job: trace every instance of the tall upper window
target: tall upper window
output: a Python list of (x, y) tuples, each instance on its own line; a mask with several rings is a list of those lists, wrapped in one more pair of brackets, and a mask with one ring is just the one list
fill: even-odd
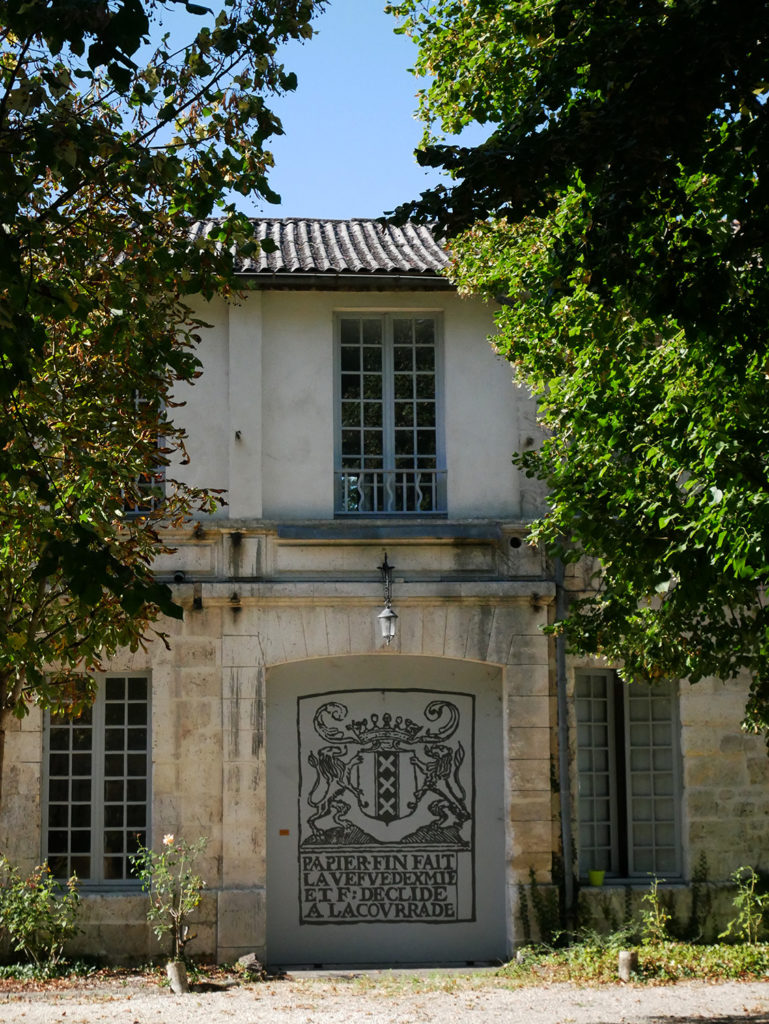
[(604, 870), (617, 877), (645, 877), (651, 872), (668, 878), (681, 874), (680, 833), (680, 788), (677, 703), (672, 685), (622, 684), (610, 670), (578, 673), (575, 688), (578, 770), (579, 866), (583, 877), (590, 869)]
[(443, 455), (438, 380), (437, 320), (434, 316), (399, 314), (340, 315), (337, 320), (339, 363), (338, 384), (339, 420), (338, 424), (335, 509), (338, 514), (432, 514), (446, 512), (445, 467)]
[[(159, 464), (152, 469), (138, 474), (133, 482), (133, 487), (125, 488), (123, 492), (123, 511), (129, 516), (146, 514), (160, 508), (164, 502), (165, 488), (165, 467)], [(157, 405), (155, 399), (149, 399), (136, 390), (132, 393), (137, 422), (142, 423), (147, 415), (157, 417)], [(158, 449), (163, 447), (163, 439), (159, 436), (157, 440)]]
[(149, 797), (149, 680), (143, 676), (107, 675), (92, 707), (75, 719), (49, 714), (46, 725), (44, 813), (44, 851), (53, 874), (64, 878), (76, 873), (81, 880), (96, 882), (118, 882), (131, 877), (130, 855), (136, 851), (138, 842), (147, 843)]

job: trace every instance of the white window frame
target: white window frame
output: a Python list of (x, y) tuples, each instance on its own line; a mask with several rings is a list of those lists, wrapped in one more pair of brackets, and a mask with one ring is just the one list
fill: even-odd
[[(334, 390), (335, 428), (334, 461), (334, 510), (337, 517), (446, 517), (447, 511), (444, 401), (443, 319), (440, 311), (417, 309), (357, 309), (336, 312), (334, 317)], [(348, 498), (354, 474), (343, 469), (342, 450), (342, 354), (341, 323), (346, 320), (360, 321), (366, 319), (379, 320), (382, 324), (383, 350), (382, 378), (383, 382), (382, 410), (384, 443), (384, 462), (381, 474), (385, 481), (384, 488), (386, 502), (382, 507), (350, 509)], [(393, 501), (394, 488), (391, 482), (399, 472), (394, 465), (396, 456), (394, 450), (395, 425), (393, 321), (400, 319), (416, 320), (421, 319), (433, 321), (435, 429), (435, 470), (424, 470), (423, 486), (425, 491), (432, 489), (434, 507), (428, 510), (399, 507)], [(409, 470), (399, 471), (406, 475)]]
[[(669, 880), (683, 877), (681, 813), (682, 779), (677, 685), (622, 684), (612, 670), (580, 670), (576, 673), (575, 692), (578, 849), (580, 877), (586, 877), (589, 870), (605, 870), (609, 878), (647, 879), (651, 873)], [(580, 683), (593, 679), (604, 685), (605, 698), (579, 695)], [(669, 698), (669, 715), (655, 715), (655, 697)], [(648, 736), (648, 742), (633, 741), (633, 733)], [(643, 719), (644, 703), (648, 704), (647, 720)], [(605, 715), (599, 708), (605, 704)]]
[[(135, 851), (134, 836), (138, 835), (144, 845), (149, 845), (151, 833), (152, 755), (152, 687), (150, 674), (145, 672), (111, 672), (100, 675), (96, 697), (90, 712), (91, 723), (90, 776), (77, 772), (51, 774), (51, 756), (60, 752), (52, 748), (52, 730), (78, 728), (78, 719), (68, 720), (46, 712), (44, 722), (42, 790), (42, 856), (60, 878), (76, 871), (83, 886), (113, 889), (137, 888), (139, 880), (130, 876), (129, 854)], [(140, 681), (146, 685), (146, 699), (126, 700), (126, 721), (121, 725), (107, 722), (107, 691), (111, 680), (126, 680), (126, 698), (130, 697), (129, 681)], [(119, 749), (106, 750), (107, 728), (126, 731), (126, 744)], [(72, 783), (74, 778), (90, 778), (90, 801), (80, 794), (78, 800), (72, 800)], [(122, 860), (125, 874), (121, 877), (110, 877), (105, 868), (105, 859), (109, 854)], [(90, 804), (90, 824), (73, 827), (72, 808)], [(50, 832), (66, 832), (68, 837), (66, 854), (50, 849)], [(90, 834), (89, 851), (73, 851), (71, 839), (74, 830)], [(124, 759), (123, 774), (107, 773), (105, 757), (110, 755), (122, 755)], [(69, 779), (69, 799), (51, 799), (51, 784)], [(126, 758), (142, 753), (145, 758), (145, 774), (132, 775)], [(51, 824), (51, 808), (65, 806), (69, 809), (68, 823), (64, 825)], [(107, 850), (109, 832), (123, 833), (124, 849), (122, 853)], [(123, 799), (106, 799), (105, 786), (110, 781), (123, 783)], [(128, 733), (132, 729), (146, 730), (146, 743), (143, 751), (132, 745)], [(146, 722), (131, 722), (130, 708), (144, 705)], [(128, 786), (132, 783), (145, 782), (143, 799), (129, 796)], [(123, 807), (123, 820), (120, 826), (107, 820), (107, 809), (115, 810)], [(144, 827), (133, 822), (129, 810), (144, 806)], [(88, 875), (78, 869), (78, 852), (91, 858)], [(66, 857), (66, 866), (59, 863), (62, 856)]]

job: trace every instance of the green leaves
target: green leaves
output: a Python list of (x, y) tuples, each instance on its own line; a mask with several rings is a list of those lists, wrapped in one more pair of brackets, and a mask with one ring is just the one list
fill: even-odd
[[(217, 507), (217, 497), (173, 478), (170, 467), (188, 462), (184, 435), (170, 415), (180, 385), (193, 383), (201, 366), (194, 352), (202, 325), (187, 301), (193, 295), (230, 294), (236, 286), (233, 252), (237, 241), (254, 235), (249, 222), (231, 208), (231, 189), (269, 199), (267, 139), (281, 128), (263, 97), (296, 85), (275, 56), (283, 40), (307, 37), (315, 5), (309, 0), (271, 0), (259, 4), (221, 3), (215, 11), (186, 0), (73, 3), (69, 0), (0, 0), (0, 373), (0, 712), (23, 713), (32, 701), (69, 708), (89, 694), (82, 682), (120, 647), (136, 648), (163, 635), (158, 616), (181, 617), (170, 590), (152, 576), (153, 554), (162, 549), (160, 524), (176, 527)], [(147, 52), (148, 12), (157, 17), (182, 2), (191, 16), (188, 37)], [(210, 238), (192, 230), (192, 219), (222, 214)]]
[[(493, 344), (515, 365), (516, 379), (536, 396), (545, 439), (539, 449), (514, 456), (517, 466), (549, 487), (548, 513), (534, 526), (532, 536), (569, 561), (586, 554), (602, 563), (599, 589), (574, 603), (564, 624), (572, 649), (618, 661), (627, 678), (750, 674), (753, 689), (745, 720), (750, 728), (769, 730), (769, 616), (765, 595), (769, 565), (769, 388), (769, 277), (769, 201), (763, 171), (769, 152), (769, 122), (760, 95), (769, 73), (764, 37), (769, 11), (767, 2), (623, 0), (521, 0), (505, 3), (406, 0), (392, 7), (419, 46), (416, 70), (433, 76), (420, 104), (429, 131), (420, 161), (449, 170), (453, 180), (395, 213), (431, 220), (452, 237), (453, 277), (460, 289), (501, 302)], [(476, 147), (446, 146), (437, 134), (472, 121), (494, 125), (486, 142)]]
[(54, 965), (62, 959), (64, 943), (78, 933), (77, 920), (80, 904), (77, 876), (73, 876), (66, 882), (60, 882), (53, 877), (47, 863), (35, 867), (28, 877), (24, 877), (16, 866), (10, 863), (4, 854), (0, 854), (0, 929), (6, 933), (14, 950), (26, 954), (37, 966)]
[(204, 852), (208, 840), (203, 836), (192, 843), (168, 833), (163, 838), (163, 848), (158, 853), (139, 844), (138, 851), (132, 858), (134, 871), (142, 883), (142, 889), (149, 894), (147, 918), (159, 940), (167, 933), (171, 936), (170, 956), (174, 960), (183, 959), (186, 943), (196, 936), (189, 933), (189, 918), (200, 903), (207, 882), (193, 870), (194, 861)]

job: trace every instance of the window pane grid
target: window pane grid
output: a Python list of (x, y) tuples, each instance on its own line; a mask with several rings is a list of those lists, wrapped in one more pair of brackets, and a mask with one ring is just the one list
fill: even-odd
[(679, 806), (676, 796), (679, 790), (676, 717), (672, 688), (639, 685), (621, 686), (611, 672), (578, 674), (575, 684), (575, 712), (577, 737), (578, 803), (580, 870), (583, 875), (593, 868), (631, 877), (652, 873), (674, 876), (680, 873)]
[[(341, 370), (342, 429), (341, 438), (342, 468), (357, 470), (382, 469), (384, 446), (382, 423), (383, 377), (382, 324), (377, 319), (363, 318), (359, 320), (346, 319), (342, 321)], [(378, 482), (369, 482), (369, 486), (378, 491)], [(369, 501), (377, 497), (369, 494)]]
[[(152, 512), (162, 507), (165, 497), (166, 474), (164, 466), (159, 466), (153, 471), (143, 472), (137, 475), (134, 481), (134, 488), (131, 493), (123, 492), (123, 511), (129, 516)], [(142, 414), (142, 409), (151, 408), (155, 405), (155, 401), (146, 397), (135, 391), (133, 396), (134, 406), (137, 414)], [(162, 438), (158, 437), (157, 444), (158, 448), (162, 448)]]
[(609, 727), (613, 711), (608, 677), (600, 675), (579, 676), (576, 684), (579, 781), (579, 795), (578, 802), (580, 854), (586, 870), (612, 871), (616, 867), (611, 825), (614, 796), (614, 781), (609, 769), (614, 760), (612, 738)]
[[(103, 867), (105, 879), (124, 879), (130, 876), (130, 855), (136, 852), (139, 843), (146, 841), (146, 820), (141, 820), (139, 826), (128, 826), (127, 782), (129, 778), (146, 779), (148, 766), (146, 725), (147, 721), (146, 697), (132, 700), (128, 678), (114, 677), (107, 682), (105, 704), (105, 720), (111, 724), (105, 731), (104, 776), (104, 800)], [(136, 804), (132, 818), (136, 819)]]
[(630, 743), (628, 779), (629, 803), (629, 875), (675, 873), (679, 872), (677, 806), (673, 796), (677, 789), (675, 774), (676, 758), (672, 712), (673, 705), (669, 688), (635, 685), (626, 688), (626, 728)]
[(336, 512), (346, 514), (429, 514), (445, 510), (445, 470), (439, 466), (436, 387), (435, 322), (432, 317), (381, 316), (377, 318), (342, 317), (340, 321), (340, 402), (339, 467), (336, 472)]
[(47, 728), (46, 846), (51, 871), (58, 877), (67, 877), (74, 872), (84, 881), (124, 881), (131, 876), (130, 856), (147, 837), (148, 819), (149, 743), (149, 690), (147, 677), (108, 676), (91, 709), (80, 719), (67, 720), (52, 715)]
[(78, 719), (68, 719), (58, 715), (52, 716), (49, 737), (47, 818), (46, 829), (49, 864), (53, 873), (60, 877), (70, 877), (74, 872), (79, 874), (78, 867), (90, 869), (90, 802), (92, 763), (93, 733), (89, 711)]

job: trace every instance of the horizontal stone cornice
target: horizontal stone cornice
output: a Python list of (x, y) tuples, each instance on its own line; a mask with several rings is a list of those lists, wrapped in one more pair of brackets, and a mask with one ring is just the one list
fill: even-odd
[[(314, 582), (234, 582), (204, 583), (198, 588), (203, 605), (233, 606), (239, 604), (243, 606), (278, 605), (282, 604), (335, 606), (342, 604), (378, 605), (383, 603), (383, 587), (378, 583)], [(555, 597), (555, 583), (541, 580), (401, 583), (394, 581), (393, 606), (460, 603), (475, 605), (493, 605), (526, 603), (548, 605)], [(185, 605), (192, 605), (193, 585), (181, 584), (173, 588), (176, 600)]]

